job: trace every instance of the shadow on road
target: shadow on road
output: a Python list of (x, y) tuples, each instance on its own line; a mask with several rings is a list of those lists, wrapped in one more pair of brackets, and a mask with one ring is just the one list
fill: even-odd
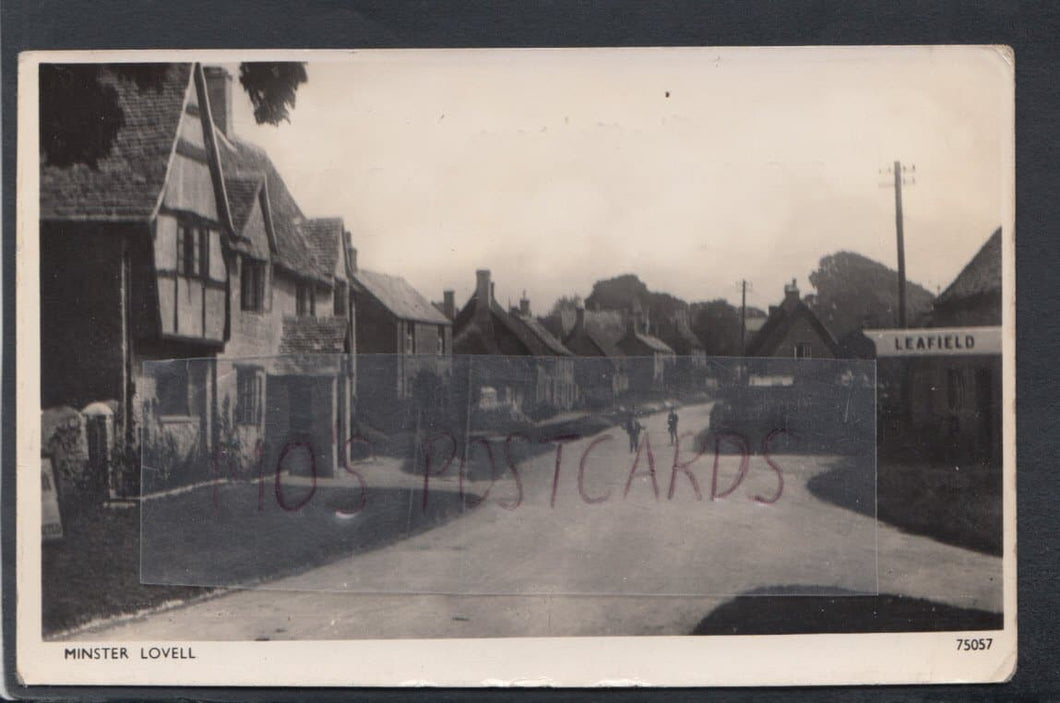
[(472, 509), (470, 501), (462, 500), (457, 492), (432, 489), (426, 501), (422, 490), (392, 489), (368, 489), (363, 496), (357, 488), (317, 488), (314, 492), (288, 496), (284, 508), (271, 499), (259, 503), (258, 489), (251, 484), (225, 485), (215, 495), (209, 486), (178, 497), (149, 502), (143, 506), (141, 581), (150, 584), (217, 586), (250, 585), (264, 580), (297, 573), (349, 555), (377, 549), (438, 526)]
[(999, 630), (1003, 628), (1003, 615), (974, 609), (965, 609), (921, 599), (888, 594), (835, 596), (833, 587), (827, 590), (834, 595), (812, 595), (813, 588), (790, 586), (751, 591), (720, 605), (699, 622), (690, 634), (697, 635), (815, 634), (838, 633), (927, 632), (982, 630)]
[(807, 484), (808, 490), (819, 499), (871, 517), (877, 515), (880, 520), (910, 533), (929, 537), (940, 542), (997, 556), (1002, 554), (1001, 469), (978, 468), (962, 471), (952, 466), (939, 466), (926, 463), (908, 464), (881, 460), (874, 472), (872, 465), (855, 457), (844, 457), (830, 470), (811, 478)]

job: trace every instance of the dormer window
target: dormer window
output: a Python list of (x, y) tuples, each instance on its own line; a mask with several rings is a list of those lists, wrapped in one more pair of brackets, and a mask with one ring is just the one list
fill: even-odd
[(297, 284), (296, 299), (296, 314), (299, 316), (315, 316), (315, 289), (311, 283), (301, 282)]

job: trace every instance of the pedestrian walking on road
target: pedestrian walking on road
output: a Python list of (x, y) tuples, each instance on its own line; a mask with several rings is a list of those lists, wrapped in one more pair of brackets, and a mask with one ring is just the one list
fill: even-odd
[(671, 407), (667, 420), (667, 422), (670, 438), (671, 445), (675, 444), (678, 433), (678, 425), (679, 419), (675, 409)]
[(631, 413), (627, 420), (625, 428), (629, 437), (630, 447), (630, 453), (637, 451), (639, 444), (639, 436), (640, 432), (643, 427), (635, 418)]

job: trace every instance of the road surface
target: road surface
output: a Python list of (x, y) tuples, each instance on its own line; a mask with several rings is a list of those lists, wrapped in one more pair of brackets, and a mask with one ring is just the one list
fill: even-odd
[[(707, 454), (690, 464), (688, 472), (674, 469), (674, 449), (667, 438), (665, 412), (642, 418), (648, 437), (639, 454), (630, 452), (625, 432), (619, 427), (563, 445), (558, 479), (555, 451), (548, 451), (519, 463), (523, 499), (512, 509), (518, 491), (510, 473), (496, 483), (484, 504), (439, 527), (376, 550), (344, 558), (254, 590), (230, 590), (213, 597), (118, 624), (86, 629), (74, 638), (89, 640), (223, 640), (657, 635), (686, 634), (715, 607), (738, 594), (765, 588), (805, 589), (810, 593), (876, 591), (997, 612), (1001, 610), (1000, 559), (903, 533), (864, 515), (819, 500), (806, 489), (808, 479), (834, 466), (834, 457), (781, 455), (773, 459), (783, 475), (783, 490), (772, 504), (780, 486), (776, 471), (761, 457), (752, 457), (745, 478), (728, 497), (711, 500), (714, 455)], [(423, 480), (384, 462), (364, 470), (370, 484), (422, 489)], [(707, 425), (709, 405), (681, 409), (681, 432), (697, 431)], [(739, 456), (720, 457), (716, 492), (723, 493), (739, 474)], [(439, 490), (455, 490), (456, 477), (448, 474), (431, 480)], [(683, 464), (694, 458), (688, 433), (676, 459)], [(655, 471), (653, 488), (648, 458), (649, 442)], [(477, 481), (476, 490), (483, 493), (488, 482)]]

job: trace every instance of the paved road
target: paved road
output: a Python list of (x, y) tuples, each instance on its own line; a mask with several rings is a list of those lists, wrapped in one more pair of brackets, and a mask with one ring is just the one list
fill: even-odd
[[(753, 457), (744, 480), (729, 497), (711, 501), (713, 455), (705, 455), (689, 466), (702, 496), (700, 500), (687, 473), (673, 471), (674, 451), (667, 437), (664, 412), (642, 419), (652, 451), (658, 497), (649, 470), (647, 443), (638, 454), (630, 453), (625, 433), (618, 428), (564, 445), (559, 477), (555, 474), (556, 452), (546, 452), (519, 464), (523, 501), (513, 510), (499, 504), (518, 495), (510, 475), (493, 486), (488, 502), (447, 524), (389, 546), (270, 583), (266, 590), (236, 591), (115, 626), (82, 632), (81, 639), (260, 639), (685, 634), (713, 608), (737, 594), (768, 587), (870, 591), (882, 592), (925, 598), (967, 608), (1000, 611), (1000, 559), (905, 534), (865, 516), (821, 501), (806, 490), (806, 481), (834, 465), (828, 456), (776, 456), (784, 477), (783, 494), (771, 505), (753, 499), (774, 497), (779, 486), (776, 473), (761, 457)], [(422, 481), (382, 463), (368, 477), (369, 483), (422, 487)], [(681, 431), (705, 428), (709, 407), (699, 406), (681, 410)], [(724, 491), (739, 474), (739, 457), (720, 458), (717, 490)], [(692, 460), (691, 437), (686, 436), (677, 461)], [(438, 489), (455, 489), (455, 476), (437, 478)], [(579, 487), (580, 460), (588, 448), (583, 479)]]

